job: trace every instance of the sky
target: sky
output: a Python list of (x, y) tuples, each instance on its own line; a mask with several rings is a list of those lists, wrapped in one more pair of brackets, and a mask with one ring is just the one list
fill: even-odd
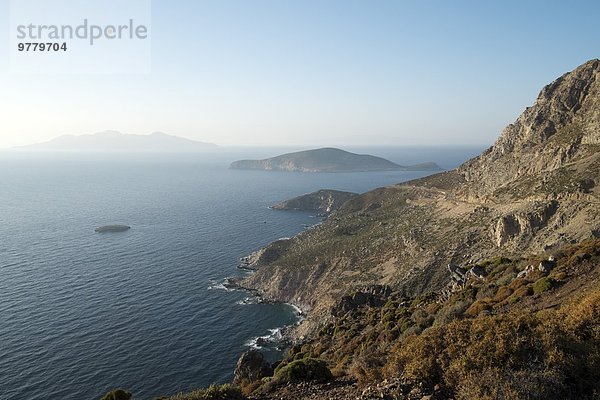
[(548, 0), (466, 1), (243, 0), (155, 0), (151, 2), (151, 69), (140, 73), (51, 73), (23, 74), (11, 70), (9, 60), (9, 0), (0, 0), (0, 58), (0, 148), (40, 142), (65, 134), (86, 134), (107, 130), (143, 134), (158, 131), (221, 145), (336, 145), (488, 145), (533, 102), (544, 85), (590, 59), (600, 57), (599, 1), (552, 1)]

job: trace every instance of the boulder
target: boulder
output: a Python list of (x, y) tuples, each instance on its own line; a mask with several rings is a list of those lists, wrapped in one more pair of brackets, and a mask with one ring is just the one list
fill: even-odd
[(129, 400), (132, 396), (132, 394), (122, 389), (116, 389), (107, 393), (101, 400)]
[(454, 264), (450, 263), (449, 265), (448, 263), (448, 270), (450, 271), (451, 275), (451, 280), (458, 283), (463, 283), (465, 280), (466, 274), (466, 270)]
[(521, 227), (517, 218), (513, 215), (505, 215), (498, 220), (494, 228), (493, 233), (494, 239), (496, 246), (500, 247), (514, 237), (518, 235), (521, 231)]
[(332, 315), (339, 317), (350, 311), (353, 311), (362, 306), (376, 307), (380, 307), (386, 302), (387, 298), (392, 292), (391, 287), (386, 285), (369, 285), (361, 288), (351, 296), (347, 295), (343, 296), (332, 309)]
[(522, 271), (517, 274), (517, 278), (522, 278), (526, 277), (535, 270), (535, 267), (533, 265), (529, 265)]
[(265, 377), (272, 376), (273, 372), (271, 365), (266, 361), (263, 354), (256, 350), (251, 350), (242, 354), (238, 360), (234, 373), (233, 383), (237, 385), (243, 382), (252, 382), (261, 379)]
[(487, 274), (486, 270), (482, 267), (477, 265), (471, 268), (468, 272), (468, 274), (478, 279), (484, 279)]
[(550, 273), (551, 270), (556, 266), (556, 262), (554, 258), (554, 257), (551, 256), (546, 260), (541, 261), (538, 267), (538, 270), (543, 273), (546, 274)]

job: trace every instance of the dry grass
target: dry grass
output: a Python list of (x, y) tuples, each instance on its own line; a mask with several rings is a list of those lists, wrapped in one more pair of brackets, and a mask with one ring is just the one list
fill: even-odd
[(402, 376), (430, 383), (442, 383), (460, 399), (512, 399), (533, 398), (546, 399), (555, 398), (590, 399), (600, 394), (600, 290), (585, 296), (580, 302), (576, 301), (559, 310), (546, 310), (534, 314), (519, 312), (493, 316), (483, 316), (473, 319), (456, 320), (446, 325), (429, 329), (419, 336), (412, 336), (395, 346), (384, 370), (387, 376)]

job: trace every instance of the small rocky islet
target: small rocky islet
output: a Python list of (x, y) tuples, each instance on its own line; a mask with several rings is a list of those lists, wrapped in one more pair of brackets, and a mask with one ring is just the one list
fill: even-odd
[(124, 232), (131, 229), (131, 226), (118, 224), (111, 224), (113, 225), (108, 225), (100, 226), (94, 229), (95, 233), (109, 233)]

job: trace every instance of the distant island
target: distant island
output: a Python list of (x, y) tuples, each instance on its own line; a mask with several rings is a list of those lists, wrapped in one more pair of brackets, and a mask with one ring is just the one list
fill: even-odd
[(279, 210), (312, 211), (317, 212), (318, 216), (322, 216), (326, 217), (335, 211), (344, 203), (348, 200), (358, 195), (358, 194), (350, 192), (334, 190), (321, 189), (321, 190), (289, 199), (271, 206), (272, 209)]
[(319, 172), (356, 172), (402, 170), (425, 171), (438, 171), (442, 168), (432, 162), (409, 166), (402, 166), (380, 157), (362, 154), (357, 154), (335, 148), (320, 148), (309, 150), (289, 153), (262, 160), (242, 160), (231, 163), (230, 168), (235, 169), (314, 173)]
[(132, 228), (131, 227), (126, 225), (121, 225), (115, 224), (117, 225), (108, 225), (97, 227), (95, 230), (96, 233), (115, 232), (123, 232), (128, 230)]
[(205, 151), (218, 148), (214, 144), (197, 141), (167, 134), (160, 132), (156, 132), (146, 135), (124, 134), (117, 131), (105, 131), (94, 134), (78, 135), (64, 135), (46, 142), (25, 146), (18, 147), (17, 150), (71, 151), (125, 152), (194, 152)]

